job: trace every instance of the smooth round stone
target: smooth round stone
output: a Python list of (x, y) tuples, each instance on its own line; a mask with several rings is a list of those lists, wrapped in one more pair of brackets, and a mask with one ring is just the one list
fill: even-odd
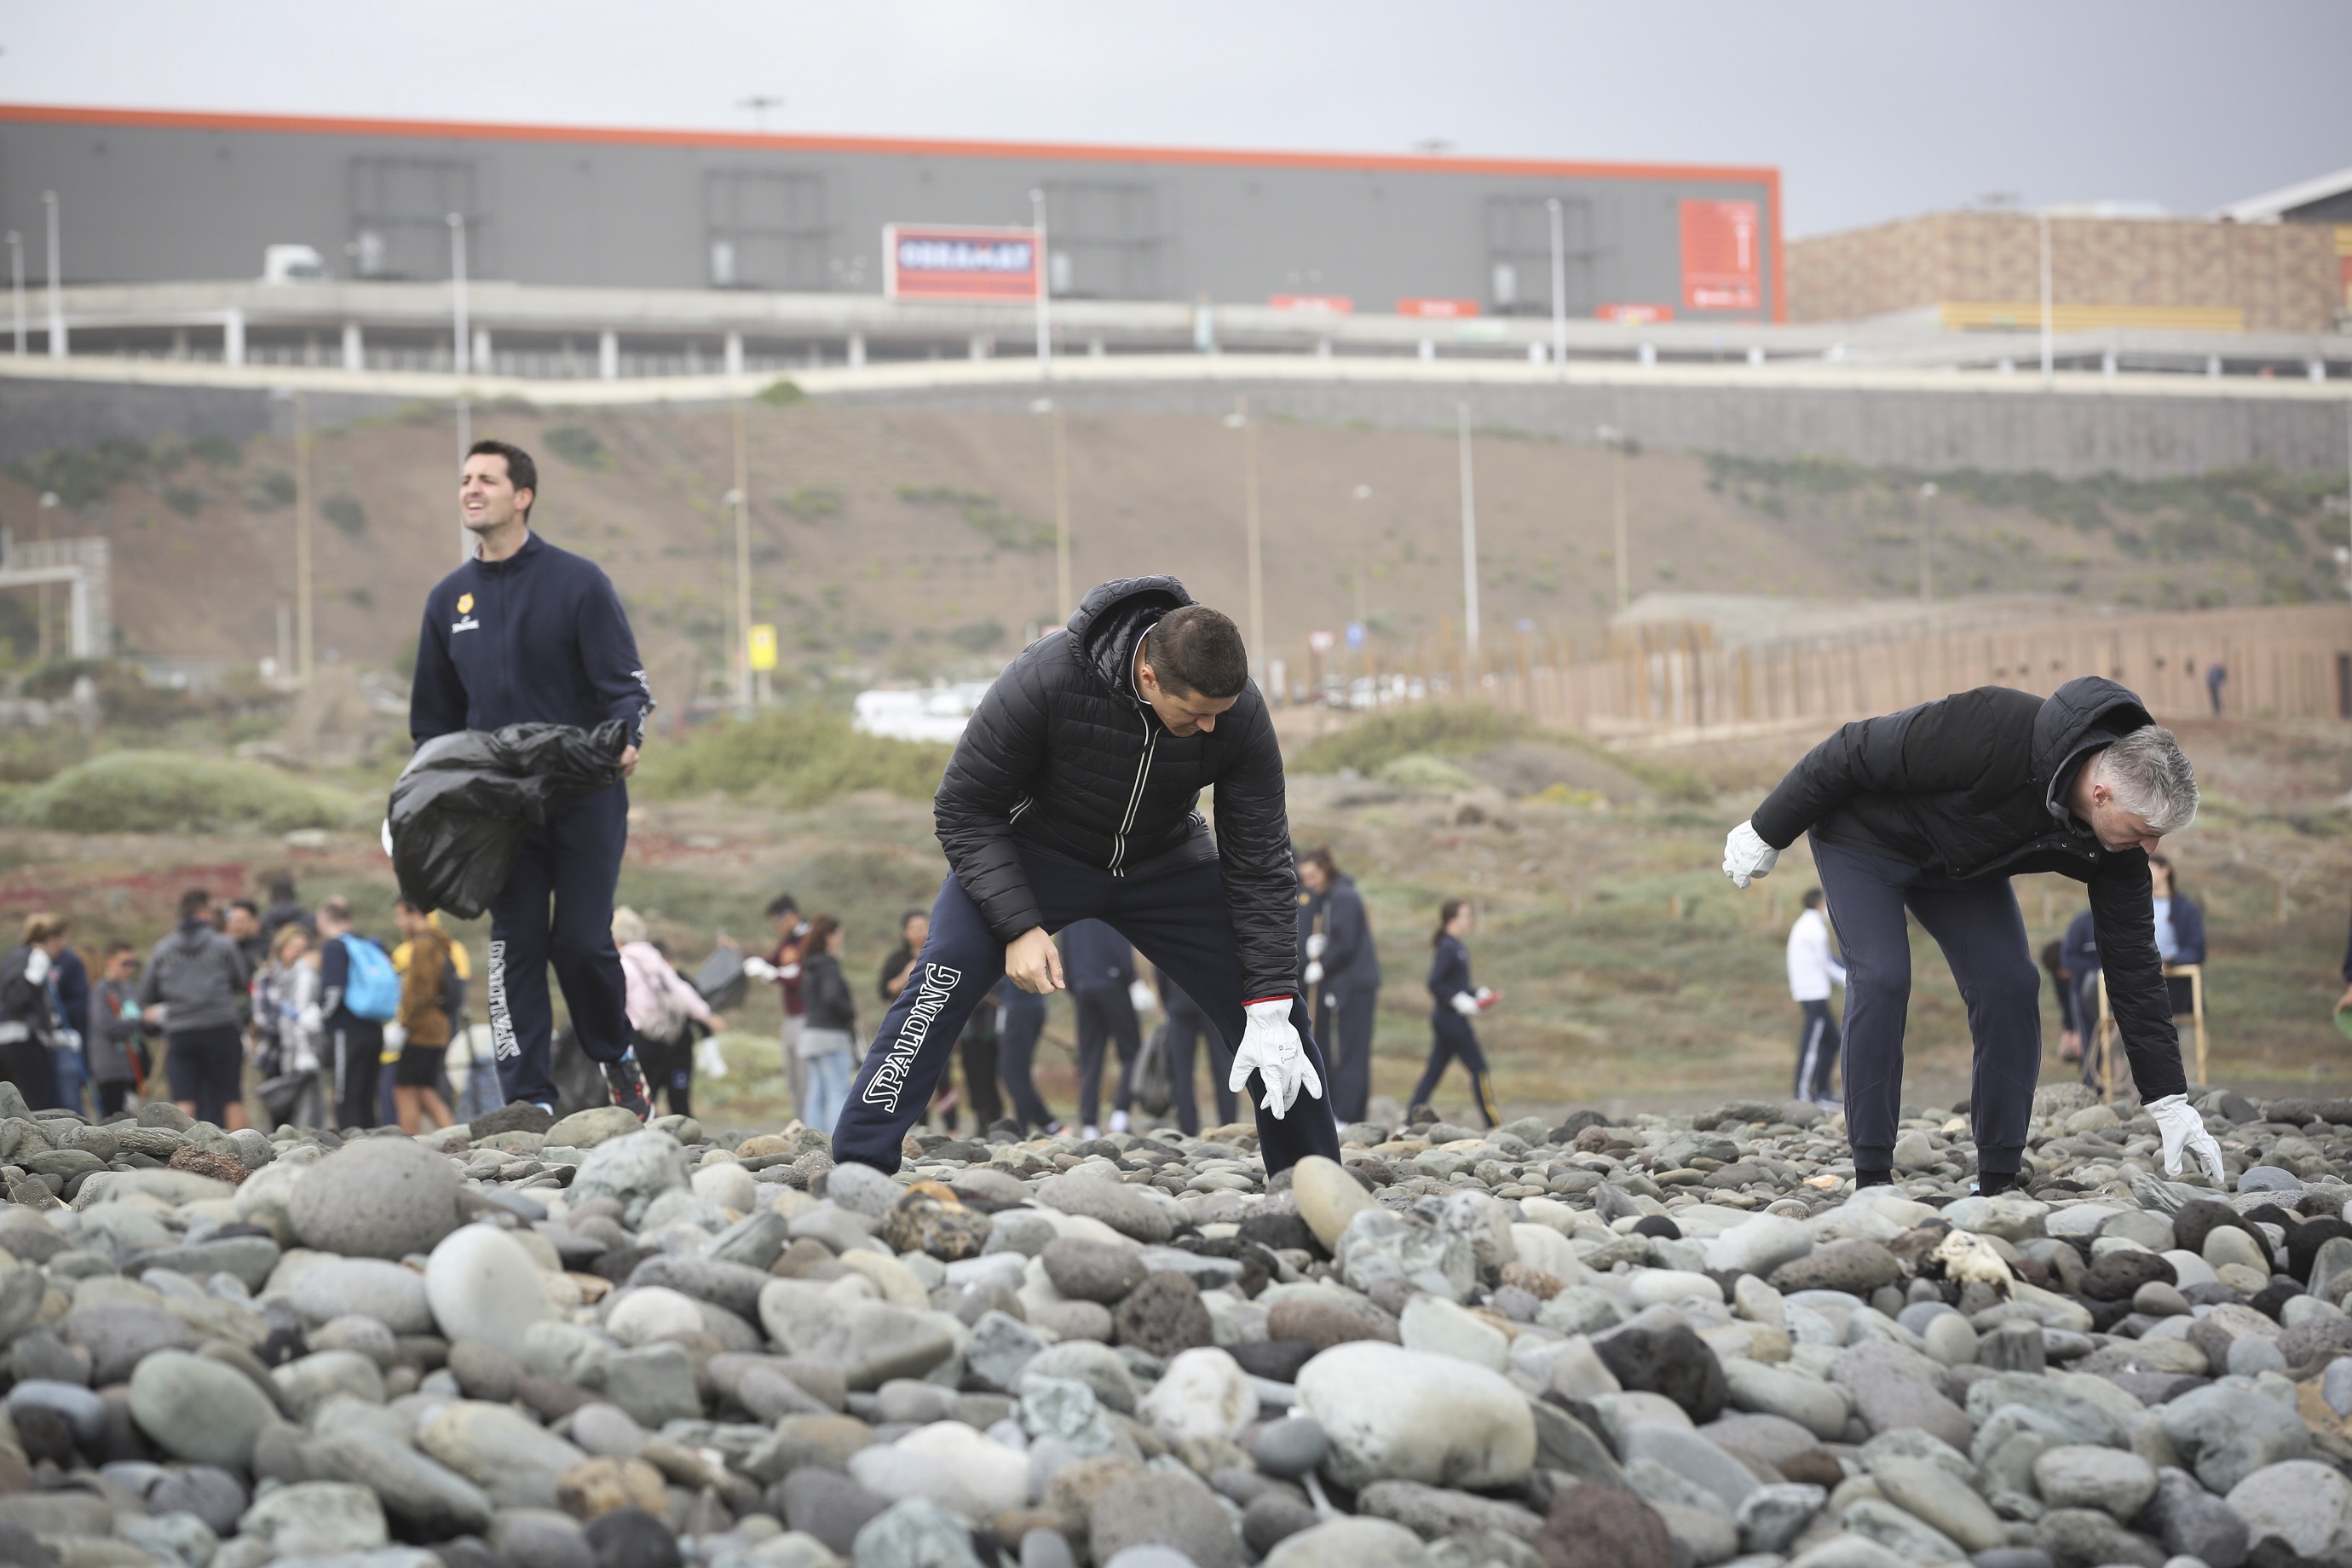
[(1980, 1342), (1978, 1331), (1968, 1319), (1953, 1310), (1933, 1318), (1921, 1336), (1929, 1355), (1948, 1367), (1973, 1363), (1977, 1359)]
[(457, 1227), (460, 1178), (447, 1158), (408, 1138), (371, 1138), (357, 1141), (317, 1162), (295, 1182), (288, 1218), (303, 1246), (346, 1256), (393, 1259), (429, 1250)]
[(2064, 1445), (2045, 1449), (2033, 1462), (2032, 1472), (2036, 1490), (2048, 1507), (2099, 1508), (2121, 1521), (2130, 1521), (2155, 1492), (2157, 1478), (2154, 1468), (2144, 1458), (2127, 1451), (2087, 1445)]
[(1356, 1213), (1376, 1205), (1370, 1193), (1338, 1163), (1318, 1155), (1308, 1155), (1293, 1167), (1293, 1194), (1300, 1215), (1326, 1249), (1333, 1247)]
[(722, 1161), (703, 1166), (694, 1172), (691, 1178), (691, 1189), (698, 1198), (715, 1207), (747, 1215), (758, 1206), (757, 1183), (754, 1174), (737, 1163)]
[(2226, 1501), (2247, 1523), (2250, 1539), (2258, 1543), (2267, 1537), (2277, 1537), (2304, 1559), (2326, 1555), (2352, 1521), (2352, 1485), (2333, 1467), (2310, 1459), (2296, 1459), (2271, 1466), (2246, 1477), (2229, 1491)]
[(51, 1380), (20, 1380), (8, 1392), (5, 1405), (12, 1418), (27, 1410), (37, 1409), (52, 1413), (66, 1422), (77, 1443), (85, 1447), (97, 1443), (106, 1432), (106, 1409), (104, 1400), (83, 1385)]
[(457, 1230), (434, 1249), (425, 1271), (425, 1288), (434, 1316), (446, 1340), (478, 1340), (520, 1355), (528, 1330), (535, 1323), (552, 1321), (557, 1314), (545, 1291), (541, 1272), (529, 1251), (504, 1232), (489, 1225), (476, 1224)]
[(835, 1166), (825, 1176), (824, 1197), (845, 1209), (878, 1218), (887, 1215), (906, 1191), (895, 1180), (871, 1166), (852, 1163)]
[(2270, 1191), (2278, 1192), (2299, 1192), (2305, 1184), (2291, 1172), (2273, 1165), (2257, 1164), (2248, 1168), (2240, 1175), (2236, 1189), (2241, 1192)]
[(607, 1313), (604, 1327), (624, 1346), (635, 1346), (678, 1334), (701, 1332), (704, 1325), (701, 1310), (693, 1298), (667, 1287), (649, 1286), (632, 1289)]
[(2227, 1372), (2232, 1375), (2252, 1377), (2265, 1372), (2284, 1373), (2287, 1369), (2284, 1357), (2274, 1342), (2257, 1334), (2242, 1334), (2229, 1343)]
[(1233, 1439), (1256, 1417), (1259, 1403), (1254, 1385), (1230, 1354), (1221, 1349), (1203, 1347), (1186, 1350), (1172, 1359), (1140, 1405), (1137, 1413), (1171, 1447), (1192, 1438)]
[(306, 1322), (322, 1324), (348, 1316), (364, 1316), (381, 1322), (395, 1335), (435, 1332), (435, 1324), (424, 1277), (395, 1262), (364, 1258), (333, 1258), (314, 1264), (299, 1276), (289, 1293), (294, 1311)]
[(1307, 1416), (1293, 1416), (1269, 1423), (1260, 1430), (1252, 1447), (1253, 1457), (1262, 1471), (1284, 1479), (1296, 1479), (1320, 1466), (1329, 1448), (1328, 1437), (1319, 1423)]
[(2133, 1296), (2132, 1304), (2135, 1312), (2153, 1317), (2189, 1316), (2192, 1310), (2190, 1305), (2176, 1286), (2158, 1280), (2151, 1280), (2139, 1287)]
[(1412, 1298), (1400, 1319), (1401, 1342), (1409, 1350), (1446, 1356), (1498, 1373), (1507, 1366), (1509, 1341), (1500, 1329), (1456, 1304), (1423, 1292)]
[(2232, 1226), (2216, 1226), (2208, 1235), (2201, 1249), (2202, 1258), (2218, 1272), (2223, 1268), (2233, 1265), (2250, 1268), (2259, 1273), (2267, 1280), (2270, 1262), (2252, 1237), (2241, 1227)]
[(1912, 1333), (1924, 1336), (1927, 1325), (1938, 1317), (1958, 1315), (1956, 1309), (1938, 1300), (1918, 1300), (1907, 1304), (1897, 1316), (1896, 1321), (1901, 1327)]
[(244, 1374), (225, 1363), (179, 1351), (163, 1351), (144, 1358), (131, 1374), (129, 1387), (131, 1415), (140, 1428), (160, 1446), (181, 1459), (241, 1471), (251, 1463), (255, 1440), (263, 1428), (279, 1418), (275, 1404)]

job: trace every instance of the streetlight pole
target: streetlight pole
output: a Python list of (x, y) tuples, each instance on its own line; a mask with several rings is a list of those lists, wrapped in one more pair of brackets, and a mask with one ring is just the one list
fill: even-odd
[(1465, 400), (1457, 404), (1457, 422), (1459, 452), (1465, 640), (1468, 679), (1475, 681), (1479, 675), (1479, 607), (1475, 510), (1469, 404)]
[(732, 407), (734, 487), (726, 498), (734, 509), (736, 554), (734, 594), (735, 647), (734, 652), (739, 713), (748, 718), (752, 709), (752, 682), (750, 666), (751, 560), (748, 507), (748, 458), (745, 401), (738, 398)]
[(1262, 531), (1255, 423), (1249, 418), (1245, 395), (1237, 396), (1235, 412), (1225, 419), (1228, 426), (1240, 429), (1244, 437), (1245, 514), (1248, 577), (1249, 652), (1254, 671), (1262, 680), (1268, 667), (1265, 654), (1263, 605)]
[(1035, 329), (1038, 374), (1042, 380), (1051, 375), (1050, 285), (1050, 251), (1047, 245), (1045, 196), (1041, 187), (1030, 191), (1036, 248)]
[(309, 425), (306, 395), (298, 390), (294, 395), (294, 410), (297, 481), (296, 535), (298, 679), (307, 684), (313, 675), (314, 633), (314, 569)]
[(1565, 379), (1566, 320), (1565, 304), (1564, 212), (1561, 201), (1555, 197), (1548, 200), (1551, 245), (1552, 347), (1556, 379)]
[(1610, 447), (1612, 456), (1613, 548), (1616, 609), (1622, 613), (1630, 606), (1629, 550), (1624, 460), (1624, 436), (1613, 426), (1602, 426), (1596, 430), (1597, 438)]
[(1071, 573), (1070, 528), (1066, 413), (1058, 405), (1052, 410), (1056, 563), (1056, 602), (1065, 623), (1075, 615)]
[(10, 230), (5, 235), (11, 259), (11, 284), (14, 333), (14, 353), (19, 359), (25, 357), (26, 351), (26, 321), (24, 283), (22, 236), (16, 231)]
[(2053, 390), (2054, 369), (2053, 321), (2054, 317), (2051, 227), (2049, 216), (2038, 213), (2041, 374), (2044, 392)]
[[(461, 386), (469, 366), (469, 334), (465, 220), (463, 215), (452, 212), (446, 216), (451, 237), (451, 263), (453, 321), (453, 370), (461, 384), (455, 404), (457, 451), (462, 470), (472, 445), (469, 401)], [(459, 560), (461, 563), (472, 558), (475, 545), (460, 522)]]
[(42, 198), (46, 209), (47, 282), (48, 357), (60, 360), (68, 357), (68, 342), (61, 294), (61, 253), (58, 199), (55, 191), (44, 191)]
[(1938, 493), (1938, 487), (1930, 480), (1921, 484), (1917, 492), (1921, 501), (1920, 568), (1920, 596), (1923, 605), (1932, 605), (1934, 598), (1932, 574), (1932, 511), (1928, 504)]

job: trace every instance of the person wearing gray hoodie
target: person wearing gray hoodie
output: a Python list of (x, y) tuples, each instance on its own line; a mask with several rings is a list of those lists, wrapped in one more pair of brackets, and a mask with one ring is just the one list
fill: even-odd
[(192, 889), (181, 895), (179, 925), (152, 949), (140, 990), (139, 1005), (151, 1015), (161, 1004), (167, 1050), (166, 1066), (173, 1099), (184, 1112), (232, 1131), (246, 1127), (241, 1080), (243, 1048), (239, 1007), (251, 976), (237, 946), (212, 924), (212, 900), (207, 889)]

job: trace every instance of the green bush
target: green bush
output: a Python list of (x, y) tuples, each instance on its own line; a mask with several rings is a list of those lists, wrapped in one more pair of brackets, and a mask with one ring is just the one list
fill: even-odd
[(547, 429), (542, 438), (549, 448), (576, 467), (603, 467), (604, 448), (600, 440), (593, 431), (578, 426), (562, 426)]
[(252, 764), (165, 752), (125, 751), (106, 754), (74, 766), (8, 802), (6, 818), (16, 825), (84, 833), (268, 831), (341, 826), (352, 818), (355, 809), (343, 799)]
[(1525, 718), (1484, 705), (1428, 702), (1376, 713), (1308, 744), (1289, 763), (1300, 773), (1336, 773), (1349, 767), (1365, 775), (1376, 774), (1389, 763), (1415, 753), (1455, 755), (1483, 752), (1526, 735), (1529, 727)]
[(356, 537), (366, 531), (366, 519), (362, 505), (355, 497), (340, 492), (326, 499), (320, 506), (320, 516), (345, 533)]
[(688, 796), (717, 791), (790, 808), (807, 807), (856, 790), (877, 789), (908, 799), (928, 799), (935, 791), (951, 749), (944, 744), (909, 742), (866, 735), (854, 730), (847, 716), (829, 710), (799, 706), (764, 710), (750, 720), (730, 721), (695, 731), (681, 742), (649, 744), (635, 786), (652, 796)]

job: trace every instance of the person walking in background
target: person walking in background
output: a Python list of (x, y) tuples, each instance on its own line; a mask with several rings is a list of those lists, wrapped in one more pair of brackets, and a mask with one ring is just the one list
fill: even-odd
[(252, 900), (236, 900), (227, 905), (222, 916), (222, 930), (245, 960), (249, 973), (256, 971), (268, 961), (268, 937), (262, 924), (260, 910)]
[(492, 730), (522, 721), (556, 722), (590, 730), (618, 721), (626, 731), (617, 782), (571, 805), (526, 834), (505, 885), (491, 903), (487, 1006), (507, 1098), (552, 1110), (551, 963), (557, 973), (581, 1052), (598, 1064), (614, 1103), (646, 1118), (652, 1110), (630, 1039), (624, 976), (610, 930), (618, 873), (627, 838), (627, 778), (635, 767), (653, 700), (627, 617), (610, 580), (595, 563), (544, 542), (529, 527), (539, 475), (530, 455), (505, 442), (474, 442), (459, 476), (460, 521), (477, 541), (477, 553), (430, 591), (419, 633), (409, 727), (415, 743), (463, 730)]
[(856, 1026), (854, 995), (840, 963), (846, 938), (836, 918), (821, 914), (810, 921), (803, 942), (802, 981), (807, 1008), (798, 1047), (808, 1070), (808, 1103), (803, 1119), (805, 1125), (830, 1133), (841, 1117), (856, 1065)]
[(184, 1113), (233, 1131), (247, 1125), (242, 1100), (243, 1039), (239, 1018), (250, 978), (237, 948), (213, 924), (213, 899), (205, 889), (190, 889), (181, 896), (179, 926), (155, 945), (147, 962), (139, 997), (143, 1013), (160, 1015), (165, 1038), (166, 1071), (173, 1100)]
[[(313, 925), (312, 915), (299, 899), (295, 879), (289, 873), (280, 872), (271, 876), (267, 885), (268, 905), (260, 911), (259, 923), (262, 934), (273, 943), (278, 930), (289, 923), (299, 924), (309, 932)], [(274, 944), (269, 951), (275, 953)]]
[[(53, 1039), (60, 1103), (79, 1115), (89, 1115), (86, 1090), (89, 1077), (86, 1053), (90, 1020), (91, 982), (83, 958), (69, 945), (60, 945), (47, 982), (59, 1026)], [(69, 934), (70, 921), (60, 916), (62, 938)]]
[(1129, 1131), (1132, 1089), (1130, 1081), (1141, 1042), (1139, 1023), (1129, 990), (1136, 979), (1134, 950), (1127, 939), (1098, 920), (1075, 921), (1061, 932), (1062, 962), (1076, 1009), (1079, 1075), (1078, 1116), (1085, 1138), (1097, 1137), (1097, 1116), (1108, 1046), (1116, 1041), (1120, 1070), (1108, 1129), (1115, 1133)]
[(141, 1010), (136, 996), (137, 955), (131, 944), (119, 941), (109, 943), (101, 959), (100, 977), (92, 994), (86, 1052), (99, 1118), (105, 1119), (128, 1109), (144, 1075)]
[(326, 1125), (326, 1097), (321, 1080), (320, 957), (311, 931), (299, 920), (280, 922), (272, 940), (270, 963), (253, 984), (257, 1028), (264, 1031), (266, 1055), (257, 1062), (265, 1079), (260, 1093), (268, 1113), (276, 1121), (310, 1129)]
[(973, 1010), (957, 1044), (963, 1074), (965, 1096), (971, 1110), (975, 1135), (984, 1134), (1003, 1117), (1004, 1105), (999, 1084), (1003, 1009), (983, 1004)]
[(2094, 911), (2084, 908), (2071, 920), (2059, 943), (2059, 963), (2069, 988), (2064, 1011), (2071, 1013), (2076, 1033), (2074, 1053), (2067, 1055), (2062, 1036), (2061, 1058), (2081, 1064), (2081, 1081), (2092, 1084), (2095, 1079), (2095, 1064), (2090, 1060), (2088, 1047), (2099, 1020), (2100, 962)]
[(666, 1095), (670, 1115), (691, 1116), (691, 1090), (694, 1067), (695, 1025), (698, 1023), (715, 1033), (725, 1028), (725, 1021), (650, 940), (646, 921), (632, 909), (624, 905), (614, 912), (613, 936), (619, 948), (625, 982), (628, 1017), (636, 1033), (638, 1054), (652, 1094)]
[(782, 892), (771, 901), (764, 911), (775, 941), (765, 960), (780, 994), (782, 1019), (780, 1027), (781, 1055), (793, 1111), (807, 1121), (807, 1062), (799, 1050), (800, 1035), (804, 1026), (805, 1004), (803, 984), (803, 945), (808, 928), (792, 894)]
[[(916, 957), (929, 933), (929, 921), (928, 911), (908, 909), (900, 916), (898, 942), (883, 959), (877, 977), (877, 994), (886, 1008), (897, 999), (912, 975)], [(941, 1076), (928, 1110), (939, 1117), (943, 1130), (951, 1132), (958, 1129), (960, 1108), (966, 1095), (959, 1092), (952, 1065)], [(969, 1070), (965, 1086), (969, 1089)]]
[(25, 918), (20, 942), (0, 959), (0, 1079), (16, 1086), (31, 1110), (61, 1109), (52, 1046), (58, 1025), (49, 984), (57, 952), (65, 945), (64, 921), (55, 914), (37, 913)]
[[(1213, 1100), (1221, 1125), (1234, 1123), (1236, 1114), (1236, 1095), (1228, 1083), (1232, 1052), (1196, 1002), (1163, 973), (1157, 977), (1166, 1022), (1163, 1047), (1167, 1054), (1171, 1110), (1181, 1131), (1191, 1136), (1201, 1131), (1192, 1074), (1196, 1044), (1206, 1041)], [(1342, 1070), (1334, 1063), (1335, 1076)]]
[(1021, 989), (1009, 976), (1000, 980), (982, 1002), (980, 1009), (993, 1008), (999, 1013), (999, 1076), (1011, 1100), (1013, 1115), (1025, 1134), (1060, 1132), (1064, 1125), (1051, 1114), (1035, 1086), (1034, 1076), (1034, 1054), (1047, 1016), (1046, 997)]
[(2223, 689), (2228, 678), (2227, 668), (2217, 660), (2209, 667), (2204, 674), (2211, 714), (2216, 717), (2223, 716)]
[(1308, 997), (1316, 1038), (1326, 1043), (1332, 1070), (1331, 1104), (1334, 1119), (1343, 1125), (1365, 1119), (1371, 1088), (1371, 1050), (1381, 973), (1364, 903), (1353, 881), (1338, 868), (1330, 849), (1319, 847), (1300, 858), (1298, 872), (1303, 889), (1299, 908), (1303, 994)]
[(420, 909), (404, 899), (394, 901), (395, 921), (404, 939), (393, 955), (394, 967), (400, 976), (399, 1022), (403, 1034), (400, 1054), (394, 1066), (394, 1093), (396, 1118), (403, 1131), (415, 1136), (428, 1118), (436, 1130), (450, 1125), (455, 1119), (441, 1092), (446, 1051), (452, 1038), (463, 985), (454, 961), (455, 943)]
[(1501, 1119), (1489, 1069), (1469, 1020), (1498, 1003), (1499, 994), (1484, 987), (1474, 987), (1466, 938), (1475, 925), (1475, 909), (1466, 900), (1448, 900), (1443, 904), (1439, 922), (1433, 938), (1433, 956), (1426, 984), (1432, 997), (1433, 1044), (1423, 1073), (1411, 1097), (1412, 1121), (1435, 1120), (1429, 1102), (1450, 1061), (1458, 1059), (1470, 1078), (1475, 1106), (1486, 1128), (1496, 1126)]
[(2066, 965), (2064, 940), (2061, 938), (2046, 942), (2039, 954), (2041, 966), (2051, 981), (2059, 1008), (2061, 1027), (2058, 1055), (2062, 1062), (2078, 1062), (2082, 1053), (2082, 1026), (2071, 973)]
[(397, 979), (394, 977), (393, 1009), (380, 1012), (372, 994), (355, 994), (355, 985), (373, 987), (374, 965), (381, 963), (385, 976), (392, 976), (390, 958), (368, 938), (354, 931), (349, 902), (338, 895), (320, 902), (316, 917), (320, 938), (320, 991), (318, 1021), (333, 1079), (334, 1111), (338, 1129), (348, 1131), (378, 1125), (378, 1080), (383, 1040), (383, 1023), (397, 1010)]
[(1837, 1022), (1830, 1004), (1832, 986), (1845, 984), (1845, 967), (1832, 952), (1829, 923), (1824, 914), (1822, 889), (1814, 887), (1802, 894), (1802, 909), (1793, 923), (1786, 945), (1786, 968), (1791, 998), (1801, 1005), (1801, 1021), (1792, 1098), (1832, 1109), (1839, 1103), (1829, 1089), (1843, 1047)]

